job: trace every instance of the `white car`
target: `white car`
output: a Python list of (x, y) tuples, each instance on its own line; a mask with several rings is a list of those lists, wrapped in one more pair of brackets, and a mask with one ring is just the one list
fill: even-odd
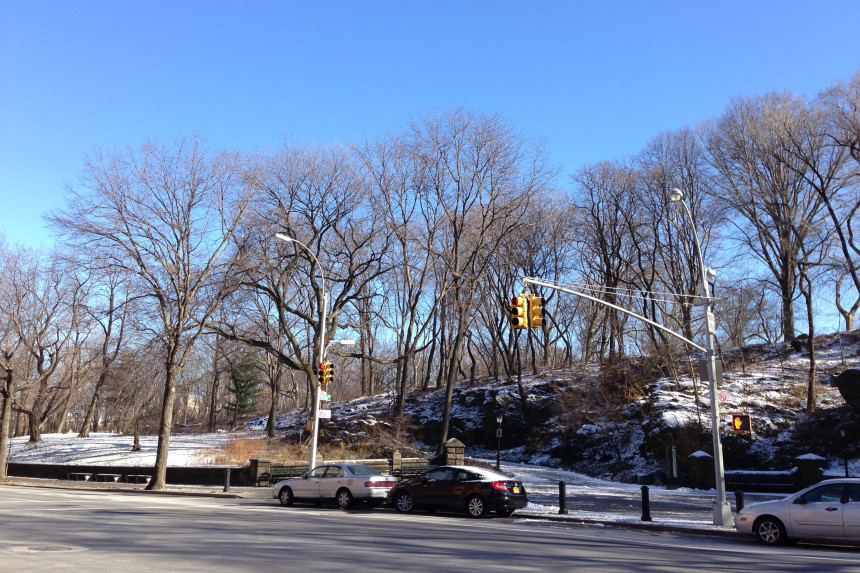
[(752, 504), (742, 509), (734, 518), (734, 524), (738, 531), (755, 535), (761, 542), (771, 545), (785, 544), (789, 539), (813, 539), (840, 542), (860, 542), (860, 477), (826, 480), (783, 499)]
[(397, 477), (383, 475), (366, 465), (357, 463), (324, 464), (307, 472), (302, 476), (277, 482), (273, 489), (273, 497), (279, 499), (282, 505), (290, 506), (296, 501), (309, 501), (317, 503), (334, 500), (342, 510), (349, 508), (356, 502), (361, 501), (376, 506), (384, 504), (389, 489), (397, 483)]

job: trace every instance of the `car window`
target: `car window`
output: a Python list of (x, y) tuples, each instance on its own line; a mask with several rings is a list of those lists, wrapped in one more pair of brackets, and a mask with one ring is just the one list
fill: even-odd
[(467, 472), (463, 470), (457, 470), (455, 476), (455, 481), (468, 481), (472, 476)]
[(428, 483), (447, 481), (453, 480), (454, 470), (447, 468), (439, 468), (441, 469), (432, 470), (426, 474), (426, 479)]
[(340, 477), (344, 477), (345, 473), (343, 469), (337, 466), (329, 466), (325, 474), (325, 478)]
[(312, 470), (308, 473), (308, 477), (313, 478), (319, 478), (323, 477), (328, 467), (329, 466), (320, 466)]
[(345, 467), (354, 475), (381, 475), (379, 472), (368, 466), (364, 464), (349, 464)]
[(860, 484), (849, 484), (847, 487), (847, 494), (848, 502), (860, 502)]
[(843, 489), (844, 489), (843, 484), (829, 484), (813, 489), (802, 496), (805, 502), (808, 503), (822, 502), (829, 503), (840, 502), (842, 497)]

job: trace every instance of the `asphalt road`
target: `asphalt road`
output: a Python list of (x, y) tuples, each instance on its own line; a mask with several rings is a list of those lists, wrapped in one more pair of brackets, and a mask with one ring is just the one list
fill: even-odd
[(518, 518), (475, 520), (453, 515), (400, 515), (388, 510), (341, 511), (334, 508), (298, 507), (282, 508), (273, 500), (184, 497), (0, 486), (0, 572), (56, 571), (185, 571), (288, 571), (306, 569), (317, 571), (548, 571), (750, 571), (860, 571), (860, 549), (801, 546), (770, 548), (759, 546), (752, 541), (523, 520)]

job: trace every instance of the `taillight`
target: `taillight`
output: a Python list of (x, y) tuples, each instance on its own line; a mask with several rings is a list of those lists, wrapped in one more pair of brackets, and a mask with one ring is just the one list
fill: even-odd
[(364, 483), (365, 487), (393, 487), (398, 482), (394, 481), (367, 481)]
[(490, 483), (490, 486), (497, 490), (505, 491), (509, 491), (505, 481), (495, 481)]

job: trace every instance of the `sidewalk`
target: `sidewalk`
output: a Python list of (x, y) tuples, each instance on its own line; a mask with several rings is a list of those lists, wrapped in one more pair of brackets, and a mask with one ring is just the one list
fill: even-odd
[[(678, 495), (674, 495), (672, 509), (661, 513), (652, 502), (651, 522), (641, 520), (641, 507), (637, 507), (633, 500), (623, 500), (623, 504), (619, 505), (619, 500), (611, 497), (601, 498), (598, 492), (591, 492), (587, 496), (574, 494), (567, 504), (568, 514), (558, 514), (558, 507), (551, 504), (530, 502), (527, 508), (517, 511), (511, 519), (585, 524), (621, 527), (634, 529), (727, 537), (744, 537), (732, 527), (720, 527), (712, 525), (710, 510), (701, 508), (700, 499), (705, 495), (693, 494), (680, 501)], [(272, 487), (231, 487), (225, 492), (223, 486), (167, 485), (165, 490), (155, 491), (145, 490), (142, 484), (79, 481), (36, 478), (9, 477), (3, 485), (11, 486), (85, 490), (147, 495), (172, 495), (238, 499), (251, 499), (278, 504), (277, 500), (272, 498)], [(658, 497), (657, 505), (658, 509), (661, 504)], [(590, 509), (581, 509), (584, 505)]]

